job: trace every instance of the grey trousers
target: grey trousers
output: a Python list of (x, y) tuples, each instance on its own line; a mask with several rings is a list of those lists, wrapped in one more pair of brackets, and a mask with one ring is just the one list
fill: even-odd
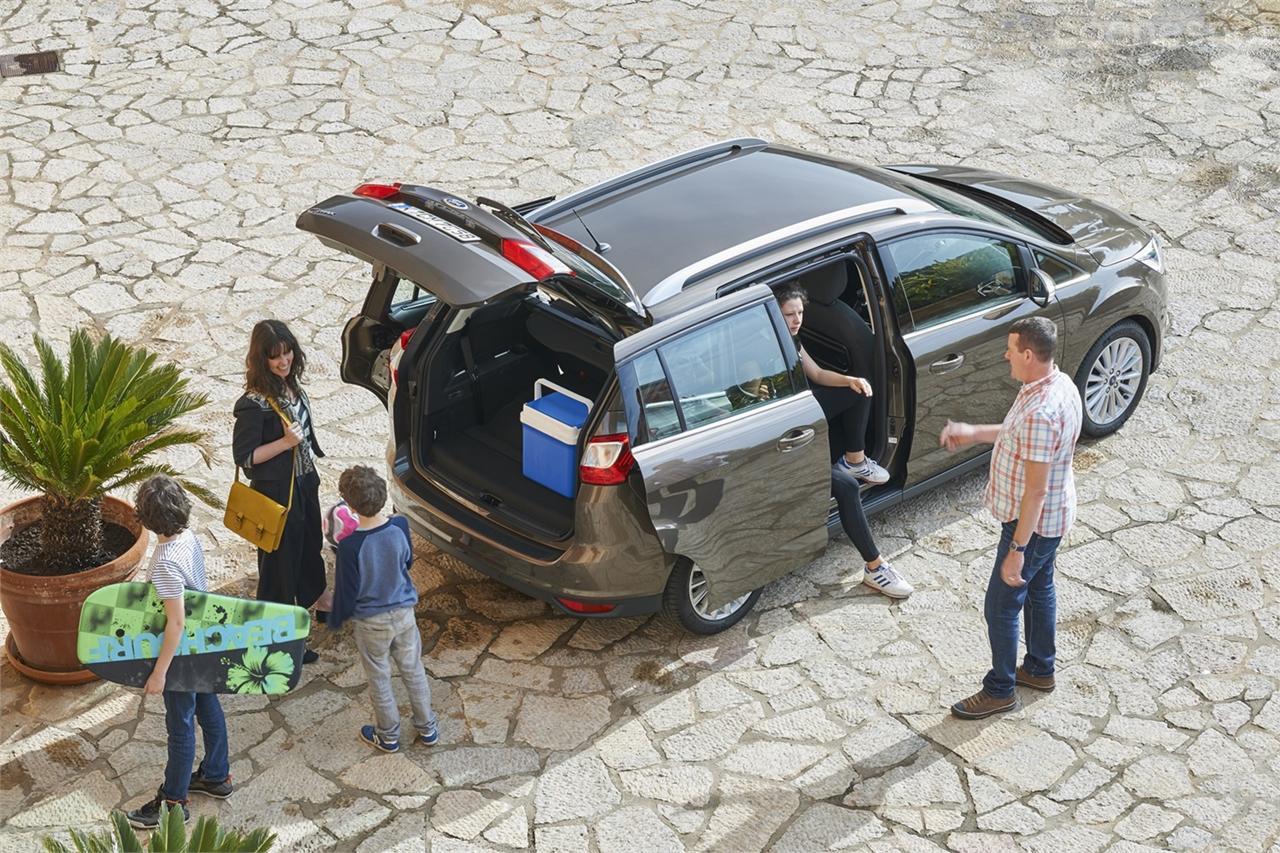
[(368, 617), (352, 619), (355, 642), (368, 678), (370, 698), (373, 704), (376, 734), (389, 741), (399, 741), (400, 715), (391, 684), (391, 661), (394, 660), (410, 697), (414, 725), (420, 735), (430, 737), (436, 733), (437, 721), (431, 709), (429, 682), (421, 658), (421, 639), (412, 607), (405, 607)]

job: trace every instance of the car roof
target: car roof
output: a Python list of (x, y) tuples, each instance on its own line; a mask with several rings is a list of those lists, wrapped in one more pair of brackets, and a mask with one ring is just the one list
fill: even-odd
[(534, 211), (529, 218), (590, 245), (597, 241), (610, 245), (604, 257), (623, 273), (642, 297), (669, 275), (717, 253), (787, 227), (831, 213), (883, 201), (886, 206), (905, 198), (937, 208), (911, 189), (907, 181), (892, 172), (754, 140), (738, 140), (689, 153), (551, 203), (545, 211)]

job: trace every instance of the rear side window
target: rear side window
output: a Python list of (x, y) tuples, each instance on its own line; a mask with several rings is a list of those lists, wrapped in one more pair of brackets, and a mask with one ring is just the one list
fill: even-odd
[(695, 329), (637, 358), (633, 364), (639, 400), (643, 405), (645, 432), (648, 440), (657, 440), (684, 430), (694, 429), (795, 393), (797, 389), (766, 306), (756, 305)]
[(668, 380), (656, 351), (650, 351), (637, 358), (634, 363), (638, 402), (642, 406), (644, 426), (647, 432), (647, 439), (653, 441), (678, 433), (681, 429), (679, 417)]
[(932, 232), (892, 242), (886, 246), (897, 272), (897, 285), (909, 306), (910, 316), (915, 330), (924, 329), (956, 317), (977, 312), (1025, 294), (1024, 278), (1017, 245), (998, 238), (966, 233)]

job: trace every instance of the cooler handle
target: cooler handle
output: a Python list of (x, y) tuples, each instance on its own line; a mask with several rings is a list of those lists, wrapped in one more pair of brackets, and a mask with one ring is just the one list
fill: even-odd
[(593, 405), (592, 401), (580, 395), (570, 391), (544, 378), (538, 378), (534, 384), (534, 400), (541, 398), (544, 387), (563, 394), (568, 397), (582, 403), (586, 406), (589, 414)]

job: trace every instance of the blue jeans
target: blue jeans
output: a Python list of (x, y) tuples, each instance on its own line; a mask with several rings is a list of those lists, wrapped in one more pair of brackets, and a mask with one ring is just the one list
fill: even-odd
[(1005, 699), (1014, 693), (1018, 646), (1019, 616), (1025, 611), (1025, 639), (1027, 652), (1022, 665), (1028, 674), (1046, 678), (1054, 673), (1055, 646), (1056, 596), (1054, 584), (1055, 556), (1062, 537), (1043, 537), (1033, 534), (1028, 542), (1022, 573), (1026, 585), (1016, 588), (1006, 585), (1000, 575), (1000, 567), (1009, 550), (1017, 520), (1002, 524), (1002, 533), (986, 595), (984, 610), (992, 653), (992, 668), (984, 678), (983, 687), (989, 695)]
[(224, 715), (216, 694), (164, 691), (165, 715), (168, 738), (168, 755), (162, 792), (166, 800), (186, 802), (195, 754), (195, 724), (198, 719), (203, 737), (205, 754), (197, 772), (201, 777), (214, 781), (224, 781), (229, 775), (228, 739)]

